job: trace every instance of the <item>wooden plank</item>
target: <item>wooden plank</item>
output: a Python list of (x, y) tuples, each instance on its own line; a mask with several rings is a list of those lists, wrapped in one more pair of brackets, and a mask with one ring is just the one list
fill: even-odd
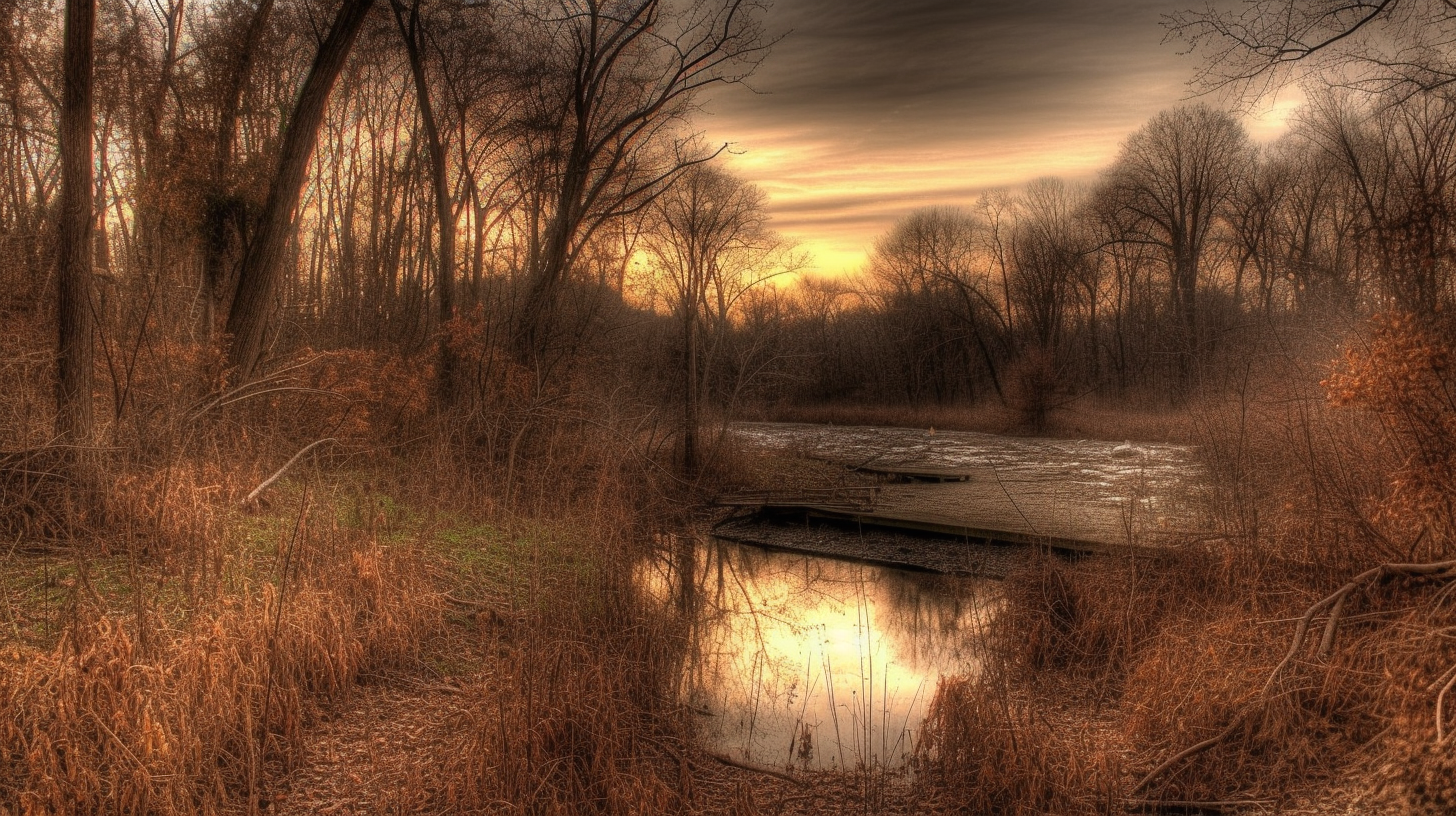
[(896, 568), (1002, 579), (1030, 556), (1027, 548), (1018, 545), (929, 536), (886, 528), (829, 524), (782, 523), (764, 519), (739, 517), (722, 521), (713, 527), (712, 536), (729, 541), (774, 550), (814, 555)]
[(771, 506), (808, 508), (823, 507), (846, 510), (873, 510), (880, 486), (864, 486), (817, 489), (803, 489), (788, 491), (747, 491), (717, 496), (712, 501), (713, 505), (738, 508)]
[(922, 465), (859, 465), (845, 465), (851, 471), (884, 476), (911, 481), (940, 482), (957, 482), (970, 480), (974, 474), (970, 470)]

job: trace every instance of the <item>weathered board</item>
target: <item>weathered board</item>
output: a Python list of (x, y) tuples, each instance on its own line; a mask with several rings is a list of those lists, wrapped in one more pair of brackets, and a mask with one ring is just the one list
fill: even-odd
[(934, 482), (938, 483), (968, 481), (975, 475), (972, 470), (964, 468), (940, 467), (931, 465), (885, 464), (856, 465), (839, 463), (851, 471), (887, 477), (896, 481), (917, 482)]

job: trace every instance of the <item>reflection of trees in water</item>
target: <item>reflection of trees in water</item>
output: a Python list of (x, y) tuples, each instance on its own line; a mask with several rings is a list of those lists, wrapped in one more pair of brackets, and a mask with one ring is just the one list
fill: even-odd
[[(711, 538), (680, 537), (673, 541), (668, 599), (684, 616), (688, 658), (681, 678), (683, 698), (729, 717), (706, 723), (735, 739), (746, 732), (748, 742), (763, 715), (800, 717), (814, 695), (833, 700), (829, 682), (834, 673), (864, 671), (866, 659), (877, 676), (888, 661), (927, 678), (933, 687), (935, 674), (960, 670), (974, 657), (997, 594), (995, 585), (985, 581), (917, 573), (744, 546)], [(837, 645), (862, 651), (859, 666), (830, 666), (829, 625), (843, 628), (843, 620), (868, 623), (873, 635), (860, 628), (860, 642)]]
[(988, 580), (881, 569), (876, 582), (880, 601), (876, 608), (882, 634), (893, 638), (900, 648), (901, 658), (916, 666), (946, 666), (977, 655), (999, 598), (999, 587)]

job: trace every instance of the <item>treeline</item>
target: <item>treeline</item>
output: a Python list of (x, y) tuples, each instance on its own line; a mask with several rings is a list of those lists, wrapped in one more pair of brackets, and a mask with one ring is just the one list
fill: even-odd
[[(1456, 191), (1456, 98), (1444, 90), (1422, 95), (1358, 95), (1329, 91), (1312, 99), (1293, 119), (1288, 133), (1270, 145), (1253, 145), (1234, 116), (1200, 105), (1163, 111), (1126, 139), (1115, 162), (1088, 186), (1041, 178), (1018, 191), (986, 194), (972, 207), (933, 207), (909, 214), (877, 242), (863, 275), (849, 280), (816, 279), (782, 292), (781, 303), (744, 317), (753, 334), (772, 324), (780, 335), (779, 397), (797, 402), (938, 403), (1000, 399), (1035, 419), (1072, 397), (1092, 393), (1175, 403), (1200, 390), (1218, 391), (1244, 376), (1268, 352), (1319, 355), (1311, 362), (1326, 363), (1353, 322), (1376, 312), (1406, 313), (1429, 325), (1452, 306), (1452, 208)], [(1317, 348), (1303, 344), (1311, 331), (1322, 338)]]
[(1127, 139), (1114, 163), (1085, 187), (1047, 178), (976, 202), (912, 212), (877, 242), (861, 276), (794, 278), (809, 262), (769, 230), (763, 193), (715, 166), (718, 149), (697, 139), (691, 122), (704, 87), (744, 79), (769, 52), (760, 4), (733, 0), (666, 6), (655, 0), (602, 4), (570, 0), (492, 4), (351, 0), (336, 8), (292, 1), (94, 5), (94, 30), (78, 29), (52, 3), (7, 0), (0, 77), (0, 307), (13, 327), (8, 382), (35, 381), (57, 360), (59, 408), (8, 405), (32, 441), (117, 425), (149, 397), (141, 371), (204, 391), (262, 376), (301, 349), (368, 349), (408, 361), (438, 405), (472, 411), (539, 401), (585, 377), (680, 413), (685, 462), (694, 460), (694, 430), (708, 411), (730, 413), (746, 404), (1004, 402), (1038, 424), (1050, 409), (1086, 393), (1174, 402), (1230, 383), (1265, 346), (1382, 310), (1435, 318), (1451, 299), (1451, 180), (1456, 173), (1456, 98), (1442, 90), (1419, 94), (1324, 92), (1308, 104), (1279, 142), (1255, 146), (1233, 116), (1198, 104), (1162, 112)]

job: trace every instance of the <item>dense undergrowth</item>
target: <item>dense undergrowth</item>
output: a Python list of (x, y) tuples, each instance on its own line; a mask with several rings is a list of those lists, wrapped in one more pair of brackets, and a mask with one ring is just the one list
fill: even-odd
[[(426, 789), (398, 792), (397, 800), (460, 812), (577, 812), (584, 801), (604, 812), (655, 812), (682, 787), (662, 746), (683, 743), (666, 694), (675, 655), (669, 622), (635, 602), (630, 567), (680, 489), (623, 429), (640, 416), (631, 405), (594, 403), (590, 387), (532, 394), (533, 381), (503, 367), (456, 407), (441, 411), (432, 401), (428, 362), (370, 352), (304, 352), (241, 388), (225, 384), (206, 355), (145, 357), (136, 378), (151, 382), (119, 399), (103, 445), (85, 451), (46, 443), (47, 403), (24, 367), (7, 367), (7, 449), (0, 453), (0, 587), (7, 616), (0, 623), (0, 813), (223, 813), (266, 810), (276, 781), (307, 758), (309, 726), (359, 686), (405, 675), (456, 679), (472, 698), (474, 715), (438, 760), (443, 773)], [(248, 501), (288, 461), (292, 467)]]
[[(603, 813), (701, 812), (749, 805), (706, 801), (695, 779), (690, 726), (672, 697), (683, 658), (680, 620), (636, 595), (632, 568), (657, 530), (692, 506), (693, 487), (670, 475), (670, 445), (627, 404), (603, 402), (587, 387), (540, 395), (507, 368), (472, 400), (447, 412), (432, 407), (423, 364), (357, 353), (300, 355), (261, 385), (230, 389), (216, 378), (195, 393), (143, 391), (112, 426), (112, 443), (85, 453), (31, 441), (4, 452), (0, 645), (0, 809), (11, 812), (216, 813), (264, 810), (278, 779), (308, 756), (310, 726), (359, 686), (409, 674), (457, 681), (467, 714), (438, 749), (431, 776), (379, 806), (404, 812)], [(1446, 574), (1382, 574), (1313, 617), (1307, 644), (1291, 639), (1304, 611), (1371, 566), (1451, 558), (1455, 407), (1446, 395), (1446, 362), (1434, 340), (1396, 319), (1376, 323), (1318, 390), (1253, 383), (1237, 398), (1187, 412), (1183, 433), (1199, 442), (1212, 481), (1206, 530), (1164, 556), (1032, 562), (1005, 582), (1006, 601), (979, 675), (945, 680), (933, 700), (914, 761), (916, 809), (977, 813), (1106, 813), (1191, 802), (1244, 802), (1288, 806), (1354, 802), (1368, 812), (1443, 812), (1450, 804), (1454, 608)], [(725, 446), (701, 478), (752, 484), (763, 461)], [(298, 451), (325, 438), (252, 502), (243, 501)], [(22, 441), (44, 413), (8, 415)], [(773, 480), (812, 478), (789, 469)]]
[[(1072, 564), (1043, 560), (1010, 577), (1002, 625), (983, 674), (942, 685), (932, 705), (919, 759), (938, 800), (975, 813), (1107, 813), (1132, 807), (1305, 808), (1315, 812), (1446, 813), (1456, 806), (1449, 693), (1456, 651), (1448, 635), (1456, 619), (1448, 568), (1424, 574), (1396, 566), (1349, 587), (1357, 575), (1383, 564), (1442, 563), (1456, 552), (1450, 533), (1456, 408), (1449, 395), (1447, 362), (1440, 338), (1405, 319), (1377, 319), (1318, 389), (1294, 392), (1277, 369), (1221, 407), (1189, 415), (1213, 483), (1207, 530), (1160, 559), (1109, 558)], [(1312, 606), (1341, 590), (1345, 599), (1313, 610), (1306, 633), (1298, 624)]]

